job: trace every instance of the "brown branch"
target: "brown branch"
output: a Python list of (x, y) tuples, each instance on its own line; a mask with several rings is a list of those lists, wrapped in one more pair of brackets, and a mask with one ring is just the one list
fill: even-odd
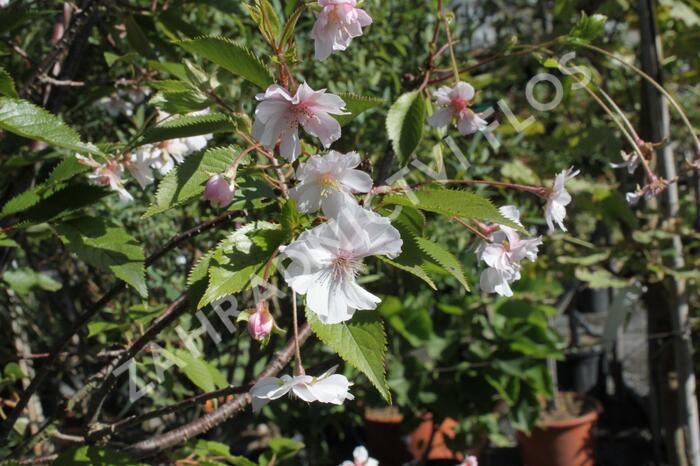
[(174, 301), (167, 308), (140, 337), (136, 339), (122, 355), (111, 362), (107, 367), (107, 375), (97, 391), (96, 395), (92, 397), (88, 411), (86, 424), (91, 424), (97, 420), (102, 405), (105, 399), (116, 383), (118, 378), (114, 373), (114, 369), (124, 365), (132, 358), (163, 330), (184, 313), (189, 308), (186, 306), (187, 300), (187, 296), (184, 292)]
[(47, 83), (56, 86), (78, 87), (82, 87), (86, 85), (84, 81), (62, 80), (53, 78), (47, 75), (43, 75), (38, 78), (40, 82)]
[[(161, 451), (184, 442), (191, 438), (206, 432), (241, 412), (251, 403), (252, 397), (248, 392), (226, 403), (213, 412), (179, 427), (164, 433), (142, 441), (125, 448), (123, 452), (136, 458), (145, 458), (156, 454)], [(294, 338), (288, 341), (283, 349), (273, 359), (257, 377), (256, 381), (269, 376), (275, 376), (290, 362), (294, 355), (295, 349)], [(311, 334), (311, 330), (307, 322), (299, 331), (299, 345), (303, 344)]]
[(84, 27), (92, 27), (91, 20), (98, 12), (97, 6), (104, 0), (86, 0), (82, 7), (81, 11), (76, 15), (61, 39), (56, 44), (48, 55), (41, 60), (25, 83), (21, 93), (24, 98), (28, 97), (34, 92), (34, 88), (41, 77), (47, 74), (58, 60), (65, 54), (72, 45), (75, 38)]
[(138, 415), (134, 415), (108, 425), (95, 432), (91, 433), (89, 437), (90, 441), (95, 441), (123, 429), (140, 423), (149, 419), (170, 414), (189, 407), (200, 404), (205, 401), (230, 395), (246, 393), (250, 390), (251, 386), (230, 386), (222, 389), (196, 395), (176, 403), (145, 413)]
[[(39, 370), (30, 384), (22, 393), (16, 408), (11, 411), (6, 419), (0, 426), (0, 441), (6, 438), (20, 414), (27, 405), (29, 400), (46, 378), (51, 368), (74, 336), (106, 305), (126, 289), (126, 282), (120, 282), (115, 285), (76, 320), (69, 332), (62, 337), (52, 348), (50, 352), (51, 355)], [(229, 211), (210, 221), (206, 222), (172, 238), (165, 246), (148, 257), (145, 261), (145, 266), (149, 267), (170, 251), (186, 241), (200, 234), (212, 229), (229, 221), (241, 213), (237, 211)]]

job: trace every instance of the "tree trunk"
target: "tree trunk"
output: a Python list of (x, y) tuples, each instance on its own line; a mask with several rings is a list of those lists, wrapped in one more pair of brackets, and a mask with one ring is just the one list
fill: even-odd
[[(676, 379), (676, 409), (674, 414), (677, 419), (675, 432), (666, 432), (666, 438), (672, 437), (675, 444), (666, 446), (675, 450), (678, 465), (700, 466), (700, 430), (692, 358), (692, 345), (689, 329), (689, 310), (685, 280), (667, 276), (663, 287), (658, 287), (665, 295), (662, 307), (650, 307), (651, 312), (661, 312), (666, 308), (672, 336), (673, 348), (673, 357)], [(653, 0), (639, 0), (639, 7), (641, 43), (640, 49), (642, 69), (659, 83), (663, 84), (660, 62), (662, 52), (657, 29)], [(660, 93), (645, 81), (642, 81), (642, 137), (649, 142), (660, 142), (670, 136), (668, 104)], [(679, 199), (677, 186), (674, 182), (663, 194), (662, 202), (666, 221), (676, 218), (679, 210)], [(667, 144), (660, 152), (660, 168), (662, 176), (667, 179), (676, 177), (676, 168), (672, 147)], [(683, 246), (680, 236), (676, 235), (671, 239), (672, 257), (667, 265), (677, 271), (684, 267)]]

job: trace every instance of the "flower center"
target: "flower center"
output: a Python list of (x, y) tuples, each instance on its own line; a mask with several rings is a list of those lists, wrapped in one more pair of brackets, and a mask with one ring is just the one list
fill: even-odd
[(293, 114), (293, 119), (296, 123), (300, 123), (311, 119), (314, 115), (313, 111), (304, 103), (300, 103), (292, 106), (291, 110)]
[(340, 250), (332, 262), (332, 274), (334, 280), (338, 280), (349, 275), (353, 277), (358, 273), (361, 263), (358, 259), (356, 259), (351, 251)]
[(318, 182), (321, 187), (323, 191), (333, 190), (337, 190), (337, 181), (334, 173), (330, 172), (326, 172), (321, 174), (320, 174), (318, 178)]
[(340, 23), (341, 19), (339, 15), (336, 7), (332, 7), (329, 13), (329, 22), (335, 24)]
[(502, 244), (503, 248), (508, 252), (510, 252), (510, 242), (507, 240), (503, 240), (501, 244)]
[(468, 107), (469, 103), (468, 99), (454, 98), (452, 99), (451, 100), (451, 105), (453, 109), (457, 112), (460, 112)]

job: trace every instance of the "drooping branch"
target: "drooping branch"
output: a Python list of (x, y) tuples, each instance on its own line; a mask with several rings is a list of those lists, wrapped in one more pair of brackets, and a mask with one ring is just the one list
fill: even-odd
[[(136, 458), (143, 458), (151, 456), (171, 447), (182, 443), (209, 430), (240, 413), (253, 401), (250, 393), (244, 393), (221, 406), (216, 410), (184, 425), (164, 433), (142, 441), (125, 448), (123, 452)], [(295, 349), (295, 341), (292, 337), (284, 347), (268, 364), (258, 376), (255, 381), (278, 374), (294, 357)], [(303, 344), (311, 334), (311, 330), (307, 322), (299, 331), (299, 345)]]
[[(70, 330), (51, 348), (50, 355), (40, 369), (28, 387), (21, 393), (20, 398), (15, 408), (9, 413), (7, 418), (0, 426), (0, 440), (4, 440), (11, 430), (20, 414), (27, 405), (29, 400), (46, 378), (54, 364), (72, 339), (98, 312), (127, 288), (126, 283), (120, 282), (115, 285), (85, 312), (77, 318)], [(160, 249), (148, 257), (145, 261), (145, 266), (149, 267), (169, 252), (191, 238), (224, 224), (242, 213), (239, 211), (228, 211), (212, 220), (201, 224), (185, 232), (175, 236)]]

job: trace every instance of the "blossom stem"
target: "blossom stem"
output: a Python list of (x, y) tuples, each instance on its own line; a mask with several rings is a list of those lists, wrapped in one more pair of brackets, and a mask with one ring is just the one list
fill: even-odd
[[(624, 124), (619, 121), (616, 114), (594, 91), (589, 88), (588, 83), (585, 83), (572, 72), (568, 72), (569, 76), (577, 82), (604, 110), (618, 127), (637, 153), (644, 167), (647, 176), (652, 183), (657, 178), (650, 167), (648, 161), (641, 150), (639, 142), (640, 140), (633, 128), (631, 134)], [(616, 104), (615, 107), (618, 114), (622, 116), (623, 121), (626, 120), (621, 110)], [(608, 99), (612, 100), (606, 93), (605, 95)], [(561, 67), (565, 70), (569, 71), (565, 67)], [(627, 121), (630, 126), (632, 125)], [(604, 92), (599, 89), (599, 91)]]
[(490, 240), (485, 234), (480, 231), (475, 227), (469, 224), (463, 220), (457, 217), (453, 217), (451, 218), (472, 232), (483, 240), (488, 242)]
[(452, 69), (454, 77), (456, 83), (460, 81), (460, 75), (459, 68), (457, 62), (452, 38), (450, 28), (449, 22), (447, 16), (444, 14), (442, 0), (439, 0), (438, 3), (439, 13), (440, 17), (444, 23), (448, 46), (449, 46)]
[(514, 189), (531, 193), (539, 196), (545, 198), (547, 197), (548, 188), (537, 186), (533, 186), (514, 183), (490, 180), (480, 180), (472, 179), (462, 180), (453, 179), (449, 180), (437, 180), (437, 182), (444, 183), (462, 184), (471, 185), (487, 185)]
[[(440, 29), (442, 23), (438, 14), (438, 19), (435, 24), (431, 41), (429, 45), (429, 53), (426, 62), (426, 68), (423, 80), (419, 88), (422, 92), (427, 86), (434, 68), (434, 59), (443, 53), (448, 44), (442, 47), (437, 51), (435, 51)], [(441, 9), (441, 3), (439, 7)]]
[(248, 154), (256, 149), (261, 146), (259, 143), (254, 143), (256, 144), (251, 145), (244, 150), (239, 153), (235, 158), (232, 163), (226, 171), (226, 173), (234, 177), (237, 171), (239, 165), (242, 159)]
[(419, 188), (433, 183), (446, 184), (484, 185), (494, 186), (514, 189), (531, 193), (543, 198), (547, 198), (549, 189), (541, 186), (533, 186), (494, 180), (462, 179), (439, 179), (413, 185), (400, 186), (395, 188), (387, 186), (380, 186), (373, 189), (371, 194), (384, 194), (392, 192), (404, 192)]
[(678, 113), (681, 118), (688, 129), (696, 147), (696, 152), (699, 158), (700, 156), (700, 140), (697, 135), (694, 128), (683, 109), (671, 95), (668, 91), (649, 75), (639, 68), (613, 53), (606, 50), (590, 44), (578, 43), (577, 45), (604, 55), (618, 62), (627, 67), (644, 79), (657, 89), (660, 93), (666, 97)]
[(296, 376), (300, 375), (304, 375), (304, 370), (302, 364), (300, 351), (299, 338), (298, 322), (297, 301), (296, 292), (292, 289), (292, 303), (293, 325), (294, 342), (295, 358), (295, 369), (294, 371)]

